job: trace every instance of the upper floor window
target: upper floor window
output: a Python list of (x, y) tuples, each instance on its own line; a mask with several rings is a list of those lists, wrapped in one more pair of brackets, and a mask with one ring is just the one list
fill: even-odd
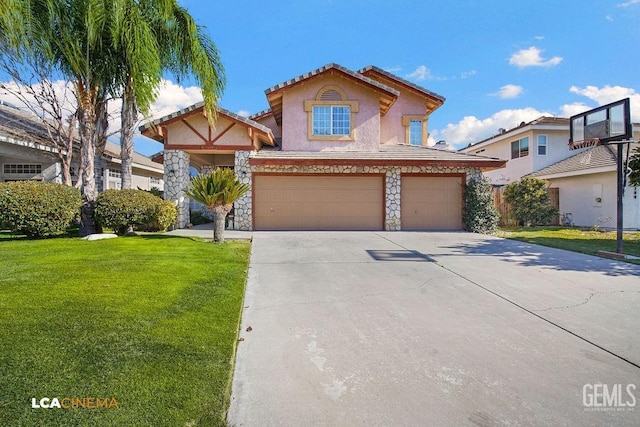
[(358, 112), (358, 101), (348, 101), (345, 93), (342, 89), (336, 86), (325, 86), (318, 91), (315, 100), (308, 100), (304, 102), (304, 106), (305, 110), (308, 114), (308, 139), (313, 140), (353, 140), (354, 124), (354, 113)]
[(514, 159), (527, 156), (529, 155), (529, 138), (525, 136), (524, 138), (511, 142), (511, 158)]
[(416, 146), (426, 146), (427, 138), (426, 126), (427, 122), (426, 116), (406, 115), (402, 117), (402, 123), (405, 128), (405, 143)]
[(423, 133), (422, 128), (422, 120), (411, 120), (409, 128), (410, 138), (410, 145), (422, 146), (422, 137)]
[(333, 105), (325, 106), (313, 106), (313, 136), (324, 135), (349, 135), (351, 130), (351, 114), (349, 106)]
[(546, 156), (547, 154), (547, 135), (538, 135), (537, 138), (537, 154), (542, 156)]
[(121, 178), (121, 172), (116, 170), (110, 169), (108, 171), (108, 176), (114, 178)]

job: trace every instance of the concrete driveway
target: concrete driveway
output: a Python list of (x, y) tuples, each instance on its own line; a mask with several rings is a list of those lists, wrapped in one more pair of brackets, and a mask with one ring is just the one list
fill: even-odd
[(484, 425), (640, 425), (640, 266), (506, 240), (465, 233), (353, 232), (255, 232), (230, 410), (228, 418), (231, 425), (248, 426), (285, 425)]

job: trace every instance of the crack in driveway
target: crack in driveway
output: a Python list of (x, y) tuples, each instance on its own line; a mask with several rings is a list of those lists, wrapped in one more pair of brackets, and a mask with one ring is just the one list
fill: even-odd
[(619, 293), (623, 293), (627, 292), (632, 293), (640, 293), (640, 291), (635, 291), (615, 290), (617, 291), (603, 292), (594, 292), (590, 293), (588, 297), (583, 301), (579, 303), (572, 305), (561, 306), (551, 307), (545, 309), (537, 310), (531, 310), (538, 313), (542, 312), (546, 312), (552, 310), (558, 310), (574, 308), (585, 305), (590, 302), (593, 297), (597, 295), (611, 295)]

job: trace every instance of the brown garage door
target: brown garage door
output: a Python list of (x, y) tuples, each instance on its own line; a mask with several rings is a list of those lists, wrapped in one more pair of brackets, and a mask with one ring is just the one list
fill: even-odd
[(356, 176), (342, 175), (338, 176), (282, 175), (255, 175), (253, 182), (254, 229), (259, 230), (382, 230), (384, 210), (383, 191), (384, 177), (380, 175), (370, 176)]
[(445, 177), (423, 176), (401, 176), (401, 226), (403, 230), (462, 230), (462, 177), (458, 176)]

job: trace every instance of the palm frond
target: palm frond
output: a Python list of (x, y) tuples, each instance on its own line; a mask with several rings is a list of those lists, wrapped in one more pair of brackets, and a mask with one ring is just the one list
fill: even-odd
[(189, 189), (184, 193), (189, 197), (195, 201), (202, 204), (212, 211), (215, 206), (222, 205), (231, 205), (249, 191), (250, 187), (246, 184), (239, 181), (232, 170), (228, 169), (218, 169), (208, 174), (202, 174), (192, 178)]

